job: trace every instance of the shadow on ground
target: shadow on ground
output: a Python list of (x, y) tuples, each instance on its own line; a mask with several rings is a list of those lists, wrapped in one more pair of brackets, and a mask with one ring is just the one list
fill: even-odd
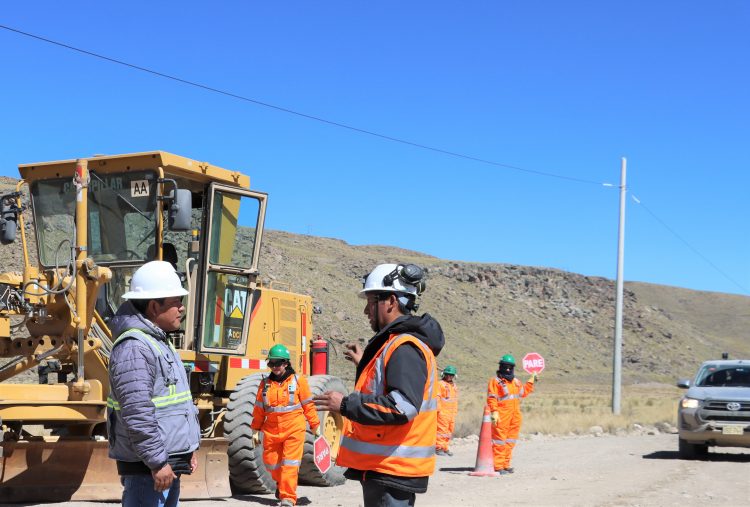
[[(277, 499), (254, 495), (235, 495), (231, 499), (247, 501), (251, 501), (261, 505), (277, 506), (279, 502)], [(297, 499), (296, 505), (301, 506), (312, 505), (310, 499), (304, 496)], [(219, 501), (221, 500), (217, 499)]]
[[(731, 462), (750, 463), (750, 453), (741, 454), (733, 453), (720, 453), (710, 452), (706, 457), (693, 460), (696, 461), (721, 462)], [(658, 451), (644, 455), (642, 459), (678, 460), (681, 459), (677, 451)]]
[(439, 471), (453, 473), (457, 473), (470, 472), (474, 471), (474, 468), (468, 467), (460, 467), (456, 468), (444, 467), (439, 469)]

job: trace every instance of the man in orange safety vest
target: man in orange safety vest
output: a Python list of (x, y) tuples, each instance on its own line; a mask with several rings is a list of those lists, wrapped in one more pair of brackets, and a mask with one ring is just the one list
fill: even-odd
[(492, 429), (492, 443), (494, 463), (494, 469), (502, 475), (513, 473), (514, 469), (510, 465), (513, 450), (519, 434), (522, 420), (520, 405), (520, 400), (533, 392), (537, 375), (533, 374), (529, 380), (524, 384), (514, 376), (515, 360), (511, 354), (505, 354), (500, 360), (497, 376), (489, 380), (487, 404), (491, 413)]
[(458, 409), (458, 389), (455, 383), (455, 378), (457, 375), (456, 367), (448, 365), (443, 371), (442, 379), (439, 383), (438, 414), (437, 425), (436, 454), (451, 456), (454, 454), (449, 450), (449, 445), (455, 426), (455, 420)]
[(357, 365), (355, 390), (346, 396), (332, 390), (314, 398), (319, 409), (339, 412), (347, 418), (336, 465), (349, 467), (345, 474), (348, 479), (361, 481), (365, 507), (405, 507), (415, 505), (415, 493), (426, 493), (429, 476), (434, 472), (438, 395), (436, 357), (444, 345), (444, 335), (438, 322), (429, 315), (413, 316), (417, 308), (416, 299), (424, 288), (423, 270), (414, 264), (380, 264), (366, 278), (360, 296), (367, 301), (364, 311), (375, 334), (363, 350), (358, 345), (350, 344), (345, 356)]

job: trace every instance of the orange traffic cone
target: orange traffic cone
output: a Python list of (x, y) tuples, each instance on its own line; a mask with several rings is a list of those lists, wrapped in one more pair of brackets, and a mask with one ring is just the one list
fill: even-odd
[(492, 425), (489, 407), (485, 406), (481, 429), (479, 439), (475, 470), (468, 475), (475, 476), (498, 477), (501, 475), (494, 470), (494, 465), (492, 445)]

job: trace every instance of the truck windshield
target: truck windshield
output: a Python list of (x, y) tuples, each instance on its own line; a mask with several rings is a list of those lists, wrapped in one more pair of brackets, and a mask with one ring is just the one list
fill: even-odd
[[(135, 262), (146, 260), (148, 248), (155, 244), (157, 219), (156, 210), (156, 175), (150, 171), (100, 174), (90, 171), (90, 181), (88, 189), (88, 255), (98, 263)], [(75, 243), (75, 202), (76, 190), (71, 178), (60, 178), (33, 182), (31, 188), (40, 264), (48, 267), (67, 263), (70, 258), (70, 249)]]
[(704, 387), (750, 387), (750, 366), (745, 366), (720, 367), (712, 365), (708, 365), (699, 372), (696, 385)]

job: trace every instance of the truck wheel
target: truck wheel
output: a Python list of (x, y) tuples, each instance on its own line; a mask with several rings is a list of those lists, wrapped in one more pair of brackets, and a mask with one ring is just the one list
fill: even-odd
[(678, 444), (678, 454), (681, 459), (690, 459), (705, 458), (708, 453), (708, 446), (705, 444), (692, 444), (683, 439), (679, 439)]
[(232, 492), (241, 494), (254, 493), (265, 494), (274, 492), (276, 486), (262, 459), (262, 446), (254, 447), (250, 433), (250, 427), (257, 391), (264, 374), (257, 374), (248, 375), (238, 382), (236, 388), (230, 395), (228, 404), (224, 419), (224, 434), (229, 443), (228, 450), (230, 483), (232, 488)]
[[(345, 468), (335, 465), (335, 460), (339, 451), (343, 429), (343, 416), (327, 411), (317, 411), (318, 416), (321, 423), (321, 431), (331, 448), (331, 454), (332, 464), (329, 470), (324, 474), (320, 472), (314, 462), (314, 443), (315, 437), (310, 428), (306, 429), (303, 458), (299, 474), (300, 483), (308, 485), (321, 486), (335, 486), (343, 484), (345, 480), (343, 475)], [(307, 377), (313, 397), (328, 391), (336, 391), (346, 395), (348, 391), (342, 380), (337, 377), (326, 375), (317, 375)]]

